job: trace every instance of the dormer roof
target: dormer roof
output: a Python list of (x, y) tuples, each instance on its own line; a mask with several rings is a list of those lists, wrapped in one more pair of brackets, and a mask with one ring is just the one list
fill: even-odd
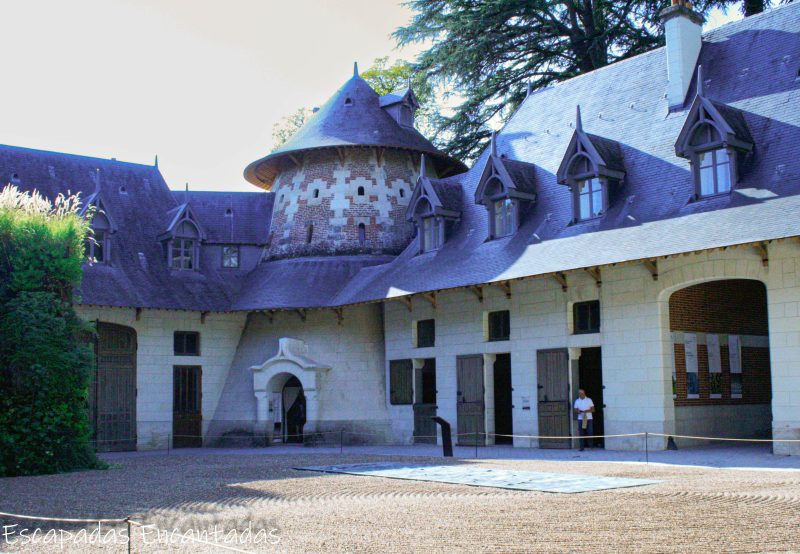
[(582, 157), (587, 158), (590, 164), (592, 173), (598, 176), (621, 180), (625, 174), (623, 155), (621, 145), (616, 141), (585, 132), (583, 128), (580, 106), (577, 106), (575, 129), (557, 171), (557, 181), (562, 184), (567, 184), (569, 180), (570, 168), (577, 158)]
[(406, 219), (414, 222), (420, 202), (428, 201), (431, 208), (430, 215), (452, 218), (460, 217), (463, 207), (463, 197), (461, 185), (443, 180), (428, 177), (425, 173), (425, 157), (422, 156), (420, 176), (417, 182), (406, 212)]
[(405, 102), (412, 106), (413, 109), (418, 109), (420, 106), (419, 102), (411, 87), (407, 86), (380, 96), (380, 106), (383, 108), (400, 103)]
[[(249, 182), (270, 191), (274, 179), (278, 176), (280, 163), (291, 154), (327, 148), (368, 147), (396, 148), (427, 154), (441, 176), (465, 171), (467, 167), (463, 163), (441, 152), (414, 127), (401, 125), (383, 108), (390, 104), (381, 104), (381, 98), (364, 79), (359, 76), (356, 70), (351, 78), (285, 143), (268, 155), (249, 164), (243, 174)], [(401, 99), (414, 94), (409, 90)]]
[(690, 156), (690, 142), (696, 129), (703, 124), (710, 124), (718, 131), (723, 144), (745, 152), (753, 149), (754, 142), (743, 112), (723, 103), (710, 100), (705, 93), (702, 72), (702, 66), (698, 66), (696, 77), (696, 94), (675, 144), (676, 155), (686, 158)]
[(490, 151), (475, 192), (475, 202), (479, 204), (487, 200), (488, 185), (495, 179), (499, 180), (502, 185), (504, 195), (513, 198), (518, 198), (526, 200), (535, 200), (536, 196), (535, 164), (508, 159), (497, 154), (496, 136), (493, 132), (490, 144)]
[(118, 228), (114, 219), (106, 208), (106, 204), (102, 198), (102, 194), (98, 185), (98, 188), (83, 201), (79, 214), (82, 216), (86, 215), (90, 208), (94, 208), (95, 214), (100, 213), (103, 215), (108, 222), (110, 232), (113, 233), (117, 232)]
[(188, 220), (197, 228), (200, 241), (205, 240), (206, 236), (198, 218), (195, 214), (189, 202), (185, 202), (167, 212), (169, 224), (165, 231), (158, 236), (159, 240), (167, 240), (175, 237), (181, 223)]

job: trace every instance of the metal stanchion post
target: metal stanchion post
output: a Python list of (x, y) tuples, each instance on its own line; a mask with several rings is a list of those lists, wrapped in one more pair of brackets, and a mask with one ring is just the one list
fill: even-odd
[(132, 550), (132, 539), (131, 528), (130, 517), (125, 517), (125, 521), (127, 525), (127, 535), (128, 533), (127, 548), (128, 554), (131, 554)]
[(646, 465), (649, 465), (649, 436), (647, 431), (645, 431), (645, 445), (646, 461)]
[(340, 454), (343, 454), (343, 443), (344, 431), (342, 428), (340, 431)]
[(168, 433), (167, 450), (168, 456), (170, 453), (172, 439), (172, 435)]
[(477, 432), (475, 432), (474, 442), (475, 448), (475, 457), (477, 460), (478, 456), (478, 445), (479, 433)]

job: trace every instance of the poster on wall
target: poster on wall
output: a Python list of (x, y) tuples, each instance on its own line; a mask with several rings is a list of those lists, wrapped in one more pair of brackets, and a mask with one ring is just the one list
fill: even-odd
[(710, 398), (722, 398), (722, 367), (720, 343), (720, 337), (716, 334), (708, 334), (706, 340), (709, 368), (709, 388)]
[(742, 369), (741, 336), (735, 335), (730, 335), (728, 341), (731, 378), (731, 398), (736, 399), (741, 399), (743, 394)]
[(685, 357), (687, 386), (687, 398), (699, 398), (699, 381), (698, 370), (697, 347), (697, 335), (693, 333), (684, 333), (684, 340)]

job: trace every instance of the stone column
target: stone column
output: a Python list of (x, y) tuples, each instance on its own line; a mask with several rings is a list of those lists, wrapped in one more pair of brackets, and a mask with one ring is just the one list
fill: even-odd
[(484, 388), (484, 400), (485, 410), (484, 414), (486, 435), (485, 440), (485, 445), (491, 445), (495, 444), (495, 437), (491, 435), (495, 432), (495, 410), (494, 387), (494, 365), (496, 358), (496, 354), (483, 354)]

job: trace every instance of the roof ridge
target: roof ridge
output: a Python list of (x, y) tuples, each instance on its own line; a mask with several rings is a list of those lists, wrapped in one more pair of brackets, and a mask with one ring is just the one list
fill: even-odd
[(114, 163), (137, 166), (152, 169), (158, 171), (158, 167), (151, 164), (147, 164), (143, 163), (126, 161), (113, 158), (104, 158), (96, 156), (91, 156), (83, 154), (79, 154), (35, 148), (5, 144), (0, 144), (0, 148), (5, 148), (30, 152), (35, 153), (48, 154), (62, 157), (77, 158), (107, 163)]

